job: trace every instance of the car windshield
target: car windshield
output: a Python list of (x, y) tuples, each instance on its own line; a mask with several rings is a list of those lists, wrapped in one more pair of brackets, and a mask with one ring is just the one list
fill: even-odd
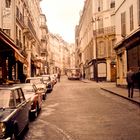
[(12, 92), (10, 90), (0, 89), (0, 108), (5, 108), (9, 107), (10, 93)]

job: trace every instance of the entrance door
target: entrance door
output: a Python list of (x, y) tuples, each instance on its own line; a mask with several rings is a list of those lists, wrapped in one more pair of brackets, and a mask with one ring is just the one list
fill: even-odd
[(115, 64), (111, 64), (111, 82), (116, 82), (116, 65)]

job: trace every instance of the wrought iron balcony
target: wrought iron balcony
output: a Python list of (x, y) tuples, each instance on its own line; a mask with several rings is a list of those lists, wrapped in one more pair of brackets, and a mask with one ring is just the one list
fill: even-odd
[(115, 26), (108, 26), (110, 27), (101, 28), (93, 31), (93, 34), (97, 36), (96, 37), (100, 36), (107, 35), (115, 34)]
[(35, 36), (36, 38), (36, 32), (33, 25), (28, 17), (26, 17), (28, 16), (24, 17), (24, 26), (25, 24), (24, 32), (29, 32)]

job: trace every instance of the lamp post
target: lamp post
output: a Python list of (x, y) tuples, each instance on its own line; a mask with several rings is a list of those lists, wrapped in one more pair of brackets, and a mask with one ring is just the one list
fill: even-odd
[(92, 23), (96, 24), (95, 25), (94, 27), (96, 28), (93, 28), (93, 36), (95, 39), (95, 50), (94, 48), (95, 52), (95, 56), (94, 69), (94, 73), (96, 82), (98, 82), (98, 50), (97, 37), (97, 22), (100, 20), (99, 17), (95, 18), (97, 17), (93, 18), (92, 19)]

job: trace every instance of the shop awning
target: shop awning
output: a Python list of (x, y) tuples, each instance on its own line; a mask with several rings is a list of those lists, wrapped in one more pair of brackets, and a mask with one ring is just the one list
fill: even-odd
[(13, 40), (11, 39), (4, 33), (0, 30), (0, 40), (1, 40), (13, 49), (15, 56), (16, 60), (21, 62), (22, 63), (27, 65), (28, 63), (25, 57), (20, 53), (15, 44)]

